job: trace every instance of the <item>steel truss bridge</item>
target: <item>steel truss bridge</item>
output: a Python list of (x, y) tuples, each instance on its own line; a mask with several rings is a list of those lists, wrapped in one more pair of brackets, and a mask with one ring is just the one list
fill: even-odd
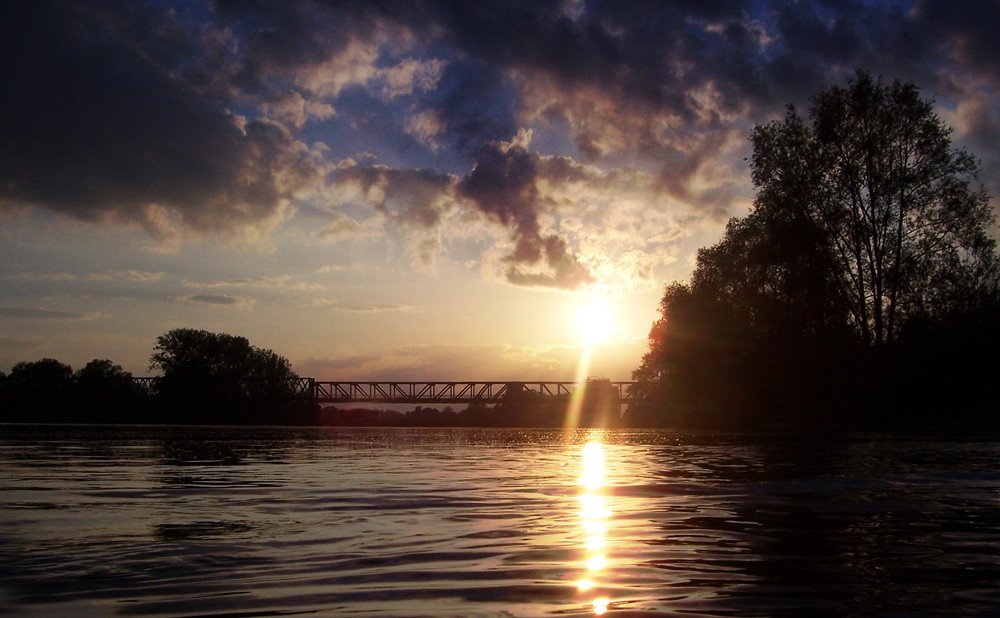
[[(615, 399), (620, 404), (628, 403), (634, 399), (633, 382), (614, 382), (606, 380), (589, 380), (582, 383), (567, 381), (536, 381), (532, 382), (512, 381), (433, 382), (355, 381), (322, 381), (309, 378), (297, 378), (290, 381), (290, 388), (299, 398), (321, 404), (366, 403), (395, 404), (498, 404), (509, 398), (519, 396), (570, 397), (582, 387)], [(138, 377), (132, 379), (140, 389), (148, 393), (155, 393), (157, 378)]]
[[(311, 380), (312, 399), (317, 403), (346, 403), (359, 402), (390, 404), (497, 404), (512, 396), (570, 396), (580, 388), (581, 384), (576, 382), (537, 381), (533, 382), (340, 382)], [(588, 381), (583, 386), (600, 389), (602, 393), (613, 394), (619, 403), (628, 403), (632, 397), (632, 382)]]

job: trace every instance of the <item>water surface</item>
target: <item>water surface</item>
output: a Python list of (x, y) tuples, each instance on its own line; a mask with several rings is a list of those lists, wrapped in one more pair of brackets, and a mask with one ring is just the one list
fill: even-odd
[(1000, 441), (862, 436), (831, 440), (799, 440), (762, 436), (681, 435), (667, 432), (361, 428), (36, 427), (0, 425), (0, 611), (21, 615), (255, 616), (259, 615), (470, 616), (624, 615), (723, 616), (827, 615), (992, 615), (1000, 605)]

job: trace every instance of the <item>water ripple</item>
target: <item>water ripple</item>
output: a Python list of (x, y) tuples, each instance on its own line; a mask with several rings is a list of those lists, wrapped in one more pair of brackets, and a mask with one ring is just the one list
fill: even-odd
[[(9, 613), (50, 615), (247, 616), (315, 614), (496, 616), (591, 615), (604, 611), (629, 615), (990, 615), (1000, 602), (1000, 443), (988, 440), (892, 439), (874, 435), (808, 444), (763, 437), (685, 436), (663, 432), (603, 432), (242, 428), (6, 428), (0, 441), (0, 606)], [(581, 521), (581, 449), (591, 440), (603, 445), (601, 481), (588, 480), (609, 518), (591, 530)]]

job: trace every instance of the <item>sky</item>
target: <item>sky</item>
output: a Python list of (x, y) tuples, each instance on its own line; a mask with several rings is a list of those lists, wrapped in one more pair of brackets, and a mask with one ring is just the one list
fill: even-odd
[[(1000, 193), (1000, 2), (922, 0), (913, 2), (684, 0), (639, 2), (434, 0), (411, 1), (233, 0), (38, 0), (0, 5), (0, 371), (20, 362), (53, 357), (78, 369), (93, 358), (110, 359), (135, 375), (150, 375), (149, 358), (158, 335), (181, 326), (237, 335), (288, 358), (297, 374), (327, 380), (573, 380), (579, 373), (625, 381), (640, 362), (665, 283), (690, 277), (698, 248), (718, 242), (728, 218), (748, 213), (754, 194), (747, 161), (751, 127), (781, 117), (790, 103), (806, 114), (811, 96), (864, 70), (888, 80), (914, 81), (952, 130), (953, 143), (982, 159), (981, 182), (993, 197)], [(581, 326), (578, 315), (594, 302), (605, 317)]]

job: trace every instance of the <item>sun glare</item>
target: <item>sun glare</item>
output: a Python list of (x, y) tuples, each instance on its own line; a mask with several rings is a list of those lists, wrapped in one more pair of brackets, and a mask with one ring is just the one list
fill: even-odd
[(586, 345), (591, 346), (610, 342), (615, 327), (614, 317), (607, 303), (602, 298), (593, 298), (579, 309), (577, 315), (577, 332), (581, 340)]

